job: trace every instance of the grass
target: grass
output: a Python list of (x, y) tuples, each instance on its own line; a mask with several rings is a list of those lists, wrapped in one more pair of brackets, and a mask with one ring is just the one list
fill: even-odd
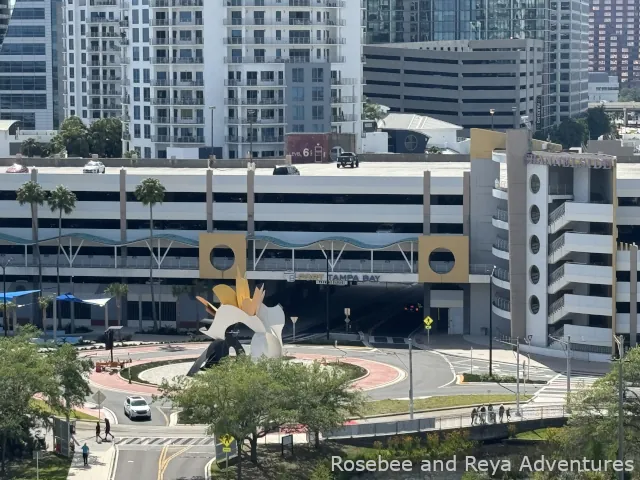
[(136, 365), (122, 369), (119, 375), (124, 379), (128, 381), (129, 377), (129, 370), (131, 373), (131, 381), (150, 385), (152, 384), (140, 378), (139, 375), (144, 371), (157, 367), (179, 363), (192, 362), (198, 358), (194, 357), (195, 358), (185, 358), (173, 360), (160, 361), (152, 362)]
[[(51, 453), (45, 453), (39, 461), (39, 475), (41, 479), (52, 480), (67, 480), (69, 470), (71, 463), (71, 458), (62, 457)], [(36, 478), (36, 460), (29, 459), (22, 462), (14, 463), (9, 464), (8, 473), (8, 478), (15, 480), (32, 480)]]
[[(516, 376), (502, 376), (496, 375), (490, 376), (487, 374), (479, 374), (463, 373), (464, 382), (486, 382), (509, 383), (516, 383)], [(545, 384), (548, 382), (545, 380), (541, 380), (521, 379), (520, 381), (521, 383), (536, 384)]]
[[(71, 413), (71, 419), (90, 421), (96, 421), (99, 419), (94, 416), (74, 409)], [(42, 400), (36, 399), (31, 400), (38, 405), (40, 409), (41, 409), (45, 412), (49, 413), (53, 415), (61, 415), (61, 413), (55, 411), (48, 405)]]
[[(476, 395), (467, 395), (437, 396), (424, 399), (418, 399), (414, 400), (414, 411), (444, 408), (455, 408), (478, 404), (489, 404), (512, 403), (516, 401), (516, 396), (512, 394), (492, 394), (490, 395), (478, 394)], [(390, 414), (400, 414), (409, 412), (409, 400), (379, 400), (375, 401), (367, 402), (362, 413), (367, 416)], [(521, 401), (527, 401), (531, 396), (521, 395)]]
[(546, 428), (529, 431), (518, 433), (516, 436), (517, 439), (532, 440), (544, 441), (548, 440), (550, 436), (554, 435), (559, 429), (557, 428), (550, 427)]

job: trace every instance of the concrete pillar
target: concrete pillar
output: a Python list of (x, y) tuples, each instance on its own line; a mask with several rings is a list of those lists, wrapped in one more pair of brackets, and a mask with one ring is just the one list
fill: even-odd
[(213, 173), (211, 169), (207, 169), (206, 174), (206, 210), (207, 232), (209, 233), (213, 232)]
[(423, 184), (423, 235), (430, 235), (431, 231), (430, 224), (430, 206), (431, 208), (430, 199), (430, 177), (431, 179), (430, 171), (424, 171)]
[(470, 210), (471, 206), (470, 185), (470, 172), (466, 170), (463, 174), (463, 236), (470, 236)]
[(628, 127), (628, 112), (627, 108), (625, 108), (623, 109), (624, 125), (626, 127)]
[(466, 336), (470, 334), (471, 305), (471, 293), (470, 284), (462, 284), (463, 292), (463, 332)]
[(253, 236), (255, 232), (255, 170), (251, 169), (247, 169), (247, 232), (249, 236)]
[(630, 343), (631, 349), (637, 345), (637, 332), (638, 334), (637, 321), (638, 283), (637, 278), (638, 270), (637, 266), (638, 256), (638, 247), (635, 243), (629, 246), (630, 256)]
[(423, 287), (423, 310), (424, 308), (423, 318), (426, 318), (427, 316), (431, 316), (431, 289), (430, 284), (424, 282)]

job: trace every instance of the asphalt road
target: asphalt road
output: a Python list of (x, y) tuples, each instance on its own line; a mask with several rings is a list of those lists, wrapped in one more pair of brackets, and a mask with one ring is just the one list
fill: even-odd
[(159, 462), (162, 451), (161, 449), (154, 449), (142, 451), (137, 449), (119, 449), (115, 473), (115, 479), (120, 480), (158, 480)]
[[(212, 447), (200, 446), (193, 446), (178, 450), (177, 456), (173, 458), (167, 463), (163, 474), (160, 478), (164, 480), (204, 480), (205, 465), (215, 456), (215, 452)], [(172, 457), (166, 456), (167, 459)]]

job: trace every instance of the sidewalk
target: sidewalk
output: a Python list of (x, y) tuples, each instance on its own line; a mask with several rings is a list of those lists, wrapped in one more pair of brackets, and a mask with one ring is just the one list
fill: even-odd
[[(75, 454), (67, 478), (74, 480), (108, 480), (112, 469), (116, 450), (112, 442), (105, 442), (99, 443), (95, 442), (95, 435), (83, 430), (79, 430), (74, 439), (79, 443), (75, 447)], [(89, 466), (84, 467), (81, 447), (86, 442), (90, 450), (89, 457)]]

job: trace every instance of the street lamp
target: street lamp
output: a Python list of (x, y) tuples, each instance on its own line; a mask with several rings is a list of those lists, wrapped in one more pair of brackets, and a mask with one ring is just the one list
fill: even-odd
[(4, 254), (0, 257), (2, 257), (2, 261), (0, 264), (3, 274), (3, 323), (4, 333), (5, 337), (8, 336), (8, 327), (9, 325), (7, 317), (7, 309), (6, 301), (7, 303), (6, 280), (6, 270), (7, 266), (11, 263), (12, 259), (11, 257), (6, 258)]
[(329, 290), (330, 286), (329, 271), (329, 260), (327, 252), (324, 252), (324, 248), (323, 244), (319, 244), (320, 248), (322, 249), (326, 259), (326, 283), (325, 288), (326, 292), (325, 305), (325, 314), (326, 332), (326, 336), (327, 342), (330, 338), (330, 332), (329, 309)]
[(249, 124), (249, 135), (250, 147), (249, 158), (253, 159), (253, 124), (255, 119), (253, 115), (257, 115), (257, 110), (255, 109), (249, 109), (248, 108), (247, 113)]
[(495, 109), (491, 108), (489, 111), (489, 112), (491, 116), (491, 129), (493, 132), (494, 128), (494, 119)]
[(490, 287), (489, 304), (489, 350), (489, 376), (492, 377), (492, 356), (493, 334), (493, 323), (492, 319), (493, 317), (492, 311), (493, 299), (493, 277), (496, 267), (497, 266), (493, 265), (490, 276), (490, 282), (489, 289)]
[(215, 106), (211, 106), (209, 107), (211, 114), (211, 151), (210, 155), (213, 155), (214, 149), (214, 113), (216, 109), (216, 107)]
[(345, 308), (344, 311), (345, 317), (346, 331), (348, 334), (349, 330), (350, 318), (349, 318), (351, 311), (350, 313), (350, 308)]
[[(624, 437), (623, 408), (625, 393), (623, 374), (624, 341), (624, 337), (621, 335), (617, 338), (614, 334), (613, 338), (618, 348), (619, 354), (619, 384), (618, 427), (618, 460), (624, 462)], [(624, 480), (625, 476), (623, 470), (619, 474), (619, 479)]]
[(295, 345), (295, 339), (296, 335), (295, 326), (298, 319), (298, 317), (296, 316), (292, 316), (291, 319), (293, 326), (293, 342)]

